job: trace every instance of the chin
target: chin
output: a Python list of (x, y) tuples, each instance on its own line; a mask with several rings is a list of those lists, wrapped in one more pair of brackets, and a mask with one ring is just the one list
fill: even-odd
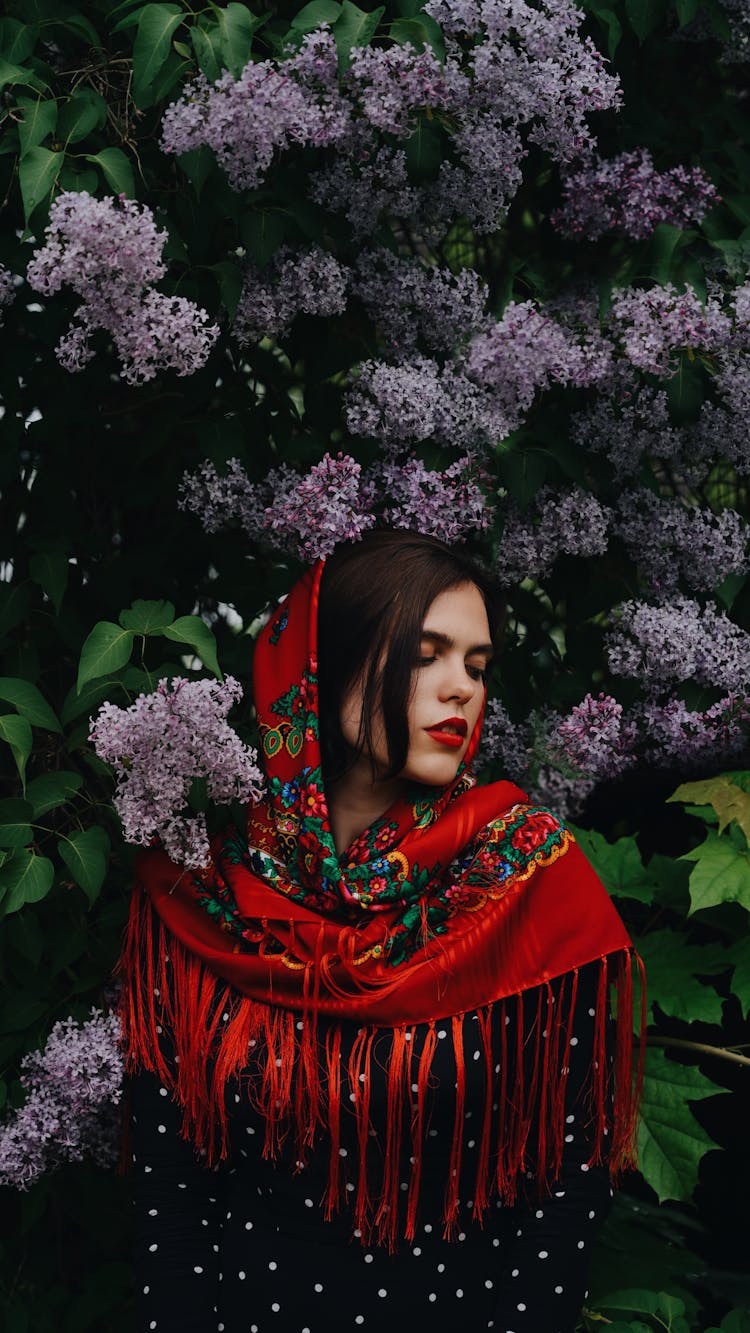
[(406, 779), (429, 786), (439, 787), (447, 786), (454, 781), (461, 761), (455, 759), (451, 756), (449, 760), (438, 758), (419, 764), (408, 765), (403, 774)]

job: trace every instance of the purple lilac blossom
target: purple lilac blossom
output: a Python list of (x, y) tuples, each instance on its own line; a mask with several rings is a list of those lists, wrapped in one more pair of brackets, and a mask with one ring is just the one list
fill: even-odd
[(165, 152), (179, 154), (204, 146), (211, 147), (234, 190), (259, 188), (276, 152), (298, 145), (326, 146), (345, 139), (350, 129), (350, 109), (338, 90), (334, 41), (330, 33), (308, 34), (300, 52), (279, 63), (277, 69), (271, 60), (247, 63), (237, 80), (227, 71), (212, 85), (202, 74), (185, 88), (180, 98), (167, 108), (162, 123), (162, 146)]
[(251, 262), (246, 268), (242, 290), (233, 323), (233, 332), (240, 344), (286, 334), (298, 314), (330, 316), (342, 313), (346, 307), (346, 297), (349, 272), (334, 256), (314, 245), (304, 250), (293, 251), (283, 246), (275, 255), (269, 269), (263, 270)]
[(376, 469), (375, 475), (377, 483), (384, 493), (383, 519), (387, 525), (432, 535), (449, 544), (464, 542), (470, 534), (487, 529), (491, 519), (491, 512), (477, 476), (477, 470), (471, 458), (467, 456), (454, 462), (442, 471), (429, 471), (420, 460), (414, 458), (402, 463), (385, 462)]
[(496, 571), (504, 584), (519, 582), (526, 578), (536, 579), (548, 573), (559, 555), (592, 557), (606, 552), (611, 511), (592, 494), (576, 486), (566, 492), (544, 487), (537, 492), (528, 514), (521, 515), (513, 505), (508, 505), (502, 539), (496, 561)]
[(559, 723), (556, 734), (567, 759), (578, 769), (596, 779), (616, 777), (634, 762), (633, 747), (635, 732), (634, 726), (623, 719), (623, 706), (614, 698), (601, 692), (596, 699), (589, 692), (582, 702), (574, 707), (569, 715)]
[(505, 127), (499, 133), (496, 116), (467, 109), (452, 137), (452, 142), (458, 161), (441, 161), (437, 182), (425, 188), (424, 211), (424, 227), (427, 234), (437, 238), (457, 218), (465, 218), (479, 233), (492, 233), (500, 227), (522, 180), (521, 164), (527, 155), (520, 133), (513, 127)]
[(372, 360), (361, 363), (346, 400), (345, 419), (350, 433), (378, 439), (387, 454), (402, 452), (408, 444), (430, 439), (447, 446), (472, 452), (504, 438), (514, 426), (495, 396), (466, 376), (458, 366), (449, 364), (441, 368), (434, 360), (418, 356), (400, 366)]
[(364, 251), (358, 260), (353, 287), (392, 354), (401, 357), (414, 352), (419, 344), (428, 351), (454, 352), (460, 343), (488, 323), (484, 312), (489, 290), (473, 269), (465, 269), (456, 275), (446, 268), (428, 266), (415, 259), (401, 259), (385, 248)]
[(665, 605), (653, 605), (637, 600), (624, 602), (614, 610), (607, 638), (608, 665), (613, 674), (637, 680), (649, 695), (657, 695), (673, 684), (686, 680), (743, 694), (750, 679), (750, 636), (711, 603), (703, 607), (696, 601), (678, 595)]
[(355, 239), (360, 239), (376, 230), (384, 216), (411, 217), (419, 211), (419, 193), (409, 180), (404, 150), (381, 145), (368, 155), (338, 156), (332, 164), (314, 173), (310, 178), (309, 194), (312, 200), (330, 211), (344, 213), (352, 228)]
[(594, 155), (584, 164), (563, 177), (563, 206), (551, 215), (551, 222), (565, 235), (596, 240), (611, 231), (619, 231), (637, 241), (649, 236), (660, 222), (684, 229), (701, 223), (710, 208), (718, 202), (718, 195), (710, 179), (702, 169), (678, 166), (661, 173), (656, 170), (649, 149), (639, 148), (607, 160)]
[(466, 363), (469, 374), (481, 384), (491, 389), (513, 420), (520, 421), (522, 413), (530, 407), (538, 391), (547, 388), (553, 383), (588, 386), (608, 377), (611, 365), (611, 348), (596, 330), (587, 330), (578, 336), (528, 301), (521, 303), (510, 302), (498, 323), (475, 338), (468, 349)]
[(716, 352), (726, 346), (731, 334), (731, 320), (716, 300), (709, 297), (704, 305), (691, 287), (681, 294), (672, 284), (645, 290), (638, 289), (620, 290), (614, 294), (610, 311), (609, 322), (613, 336), (621, 342), (623, 353), (636, 369), (664, 378), (676, 368), (676, 353), (683, 348), (698, 349), (705, 352)]
[(251, 483), (239, 459), (231, 457), (226, 464), (227, 472), (222, 477), (213, 462), (205, 459), (195, 472), (185, 472), (180, 480), (178, 507), (196, 515), (207, 533), (215, 533), (234, 523), (238, 524), (251, 539), (256, 539), (262, 531), (267, 498), (263, 486)]
[(209, 798), (221, 805), (236, 800), (259, 800), (263, 783), (255, 751), (245, 744), (225, 720), (230, 709), (242, 696), (242, 686), (229, 675), (222, 683), (214, 680), (161, 679), (155, 692), (141, 695), (125, 710), (110, 703), (101, 705), (89, 733), (98, 757), (114, 767), (116, 788), (113, 800), (128, 842), (147, 846), (158, 837), (172, 860), (195, 869), (206, 864), (210, 855), (204, 815), (185, 816), (190, 787), (195, 778), (205, 778)]
[(2, 324), (3, 318), (3, 309), (11, 305), (15, 298), (15, 285), (13, 273), (9, 269), (0, 263), (0, 324)]
[(675, 763), (688, 770), (745, 758), (750, 737), (750, 696), (730, 693), (705, 710), (691, 710), (677, 696), (661, 702), (649, 700), (632, 707), (631, 718), (639, 736), (641, 753), (645, 761), (654, 764)]
[(450, 112), (466, 102), (469, 94), (468, 82), (453, 60), (442, 64), (429, 47), (418, 53), (409, 43), (388, 48), (354, 47), (346, 82), (365, 117), (375, 129), (400, 137), (408, 136), (415, 128), (417, 112), (424, 110)]
[(0, 1185), (26, 1190), (43, 1174), (64, 1163), (91, 1157), (100, 1165), (112, 1165), (116, 1159), (120, 1134), (119, 1106), (123, 1077), (123, 1057), (119, 1045), (121, 1027), (119, 1017), (93, 1009), (89, 1019), (80, 1024), (70, 1017), (55, 1023), (42, 1050), (26, 1054), (21, 1061), (21, 1080), (28, 1099), (0, 1127)]
[(750, 528), (734, 510), (726, 509), (716, 514), (709, 509), (685, 504), (676, 498), (661, 498), (645, 488), (622, 492), (618, 502), (614, 531), (622, 538), (635, 565), (654, 593), (666, 596), (676, 592), (680, 577), (690, 588), (707, 591), (721, 584), (728, 575), (746, 573), (750, 567)]
[(81, 300), (71, 326), (56, 348), (59, 361), (70, 371), (78, 370), (94, 356), (88, 339), (97, 328), (108, 332), (122, 361), (122, 377), (129, 383), (145, 382), (164, 369), (173, 369), (181, 376), (193, 373), (204, 364), (219, 331), (217, 326), (209, 324), (206, 312), (185, 298), (167, 296), (153, 290), (153, 284), (167, 272), (161, 257), (167, 233), (158, 229), (150, 209), (124, 197), (97, 199), (85, 192), (64, 192), (52, 203), (44, 244), (36, 251), (26, 273), (31, 288), (49, 297), (68, 284)]
[(310, 562), (328, 555), (339, 542), (359, 540), (363, 532), (374, 526), (375, 518), (371, 511), (374, 495), (372, 484), (363, 476), (361, 465), (341, 452), (335, 459), (328, 454), (305, 475), (301, 476), (285, 464), (268, 474), (265, 484), (272, 498), (265, 511), (263, 521), (264, 531), (272, 541), (280, 544), (303, 561)]

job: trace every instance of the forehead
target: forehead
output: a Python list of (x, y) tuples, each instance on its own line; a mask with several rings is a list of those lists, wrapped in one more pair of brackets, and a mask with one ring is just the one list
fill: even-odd
[(483, 597), (474, 583), (463, 583), (440, 593), (428, 607), (423, 623), (423, 629), (438, 632), (458, 641), (464, 639), (473, 643), (489, 643), (490, 631), (487, 613)]

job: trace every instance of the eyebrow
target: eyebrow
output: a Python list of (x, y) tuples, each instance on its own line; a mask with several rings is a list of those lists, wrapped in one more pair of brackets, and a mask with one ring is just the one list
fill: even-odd
[[(429, 640), (433, 642), (449, 648), (455, 647), (455, 640), (450, 636), (442, 632), (426, 629), (421, 630), (421, 638)], [(466, 656), (470, 656), (481, 654), (491, 658), (494, 654), (494, 646), (490, 643), (485, 643), (472, 646), (467, 651)]]

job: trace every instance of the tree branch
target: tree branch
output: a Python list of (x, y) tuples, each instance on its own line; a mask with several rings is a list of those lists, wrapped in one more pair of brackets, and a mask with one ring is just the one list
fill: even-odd
[(725, 1047), (720, 1047), (685, 1039), (655, 1036), (647, 1036), (646, 1045), (670, 1047), (692, 1051), (702, 1055), (707, 1055), (725, 1060), (745, 1066), (750, 1068), (750, 1057), (742, 1055)]

